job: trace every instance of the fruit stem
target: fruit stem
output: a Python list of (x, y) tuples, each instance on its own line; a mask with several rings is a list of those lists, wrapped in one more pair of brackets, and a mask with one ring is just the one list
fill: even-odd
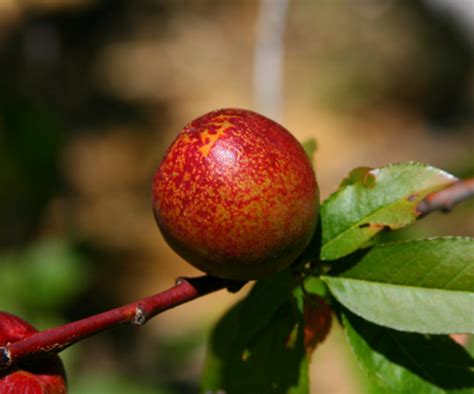
[(85, 338), (115, 327), (127, 324), (138, 326), (145, 324), (149, 319), (162, 312), (184, 303), (215, 291), (227, 288), (231, 291), (238, 290), (243, 284), (239, 282), (207, 276), (192, 278), (182, 278), (178, 279), (175, 286), (160, 293), (142, 299), (130, 304), (123, 306), (67, 324), (36, 333), (22, 340), (0, 347), (0, 369), (4, 369), (25, 358), (40, 356), (59, 352)]
[[(207, 276), (201, 276), (194, 278), (180, 278), (175, 286), (162, 292), (127, 305), (116, 308), (72, 323), (38, 332), (22, 340), (0, 347), (0, 369), (7, 368), (13, 364), (26, 358), (41, 356), (59, 352), (85, 338), (118, 326), (129, 324), (140, 326), (146, 323), (149, 319), (162, 312), (212, 292), (226, 288), (233, 293), (237, 291), (246, 283)], [(444, 189), (430, 194), (417, 205), (417, 211), (423, 216), (435, 211), (449, 211), (457, 204), (469, 198), (474, 197), (474, 178), (456, 181)]]

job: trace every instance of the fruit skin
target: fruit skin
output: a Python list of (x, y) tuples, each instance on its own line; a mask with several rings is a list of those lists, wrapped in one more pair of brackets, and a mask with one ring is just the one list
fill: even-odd
[(189, 123), (180, 133), (167, 151), (154, 177), (152, 191), (152, 199), (155, 218), (165, 239), (175, 251), (194, 266), (211, 275), (224, 278), (240, 280), (258, 279), (285, 268), (298, 257), (310, 241), (317, 223), (319, 194), (316, 180), (311, 164), (299, 142), (283, 127), (269, 119), (251, 111), (239, 109), (222, 109), (205, 114)]
[(305, 296), (304, 303), (304, 346), (310, 356), (312, 354), (318, 344), (324, 341), (328, 334), (331, 328), (332, 315), (332, 311), (331, 307), (325, 299), (317, 295), (309, 294)]
[[(43, 358), (37, 358), (33, 360), (28, 360), (12, 366), (5, 370), (0, 370), (0, 394), (67, 394), (67, 387), (65, 373), (62, 363), (58, 356), (54, 355)], [(5, 312), (0, 312), (0, 346), (19, 341), (32, 335), (38, 331), (28, 323), (21, 319), (15, 316)]]

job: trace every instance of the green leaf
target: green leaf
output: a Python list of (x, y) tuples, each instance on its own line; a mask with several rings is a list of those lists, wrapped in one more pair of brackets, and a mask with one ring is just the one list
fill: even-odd
[(295, 289), (296, 283), (289, 272), (285, 271), (270, 278), (259, 281), (246, 298), (231, 309), (216, 326), (211, 337), (201, 385), (201, 392), (207, 394), (224, 392), (228, 394), (255, 393), (277, 393), (304, 394), (309, 392), (308, 373), (308, 362), (304, 345), (303, 321), (302, 314), (303, 303), (301, 291)]
[(474, 239), (462, 237), (442, 237), (431, 239), (384, 244), (376, 246), (362, 256), (353, 255), (341, 263), (341, 272), (333, 271), (332, 276), (322, 277), (337, 300), (354, 313), (372, 322), (400, 330), (435, 334), (458, 333), (474, 333)]
[(443, 188), (454, 182), (457, 178), (447, 173), (424, 164), (410, 162), (391, 165), (376, 169), (364, 167), (353, 170), (342, 183), (338, 191), (329, 197), (321, 206), (322, 241), (321, 260), (333, 260), (345, 256), (366, 245), (380, 231), (388, 229), (399, 229), (415, 221), (419, 214), (416, 210), (417, 204), (430, 193)]
[(375, 382), (389, 393), (439, 394), (444, 393), (472, 393), (474, 389), (474, 361), (463, 348), (447, 336), (433, 335), (426, 335), (402, 332), (375, 325), (364, 320), (345, 310), (342, 317), (346, 337), (357, 359), (360, 366)]
[(303, 141), (302, 144), (304, 150), (311, 162), (311, 164), (314, 164), (314, 155), (317, 149), (317, 144), (315, 139), (311, 138), (310, 139)]
[(311, 275), (307, 275), (304, 280), (303, 285), (305, 292), (311, 295), (316, 295), (323, 298), (327, 298), (328, 296), (328, 290), (326, 284), (318, 277)]

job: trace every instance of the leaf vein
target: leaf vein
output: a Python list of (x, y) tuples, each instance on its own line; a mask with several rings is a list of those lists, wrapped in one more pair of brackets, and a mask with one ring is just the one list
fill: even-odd
[(465, 271), (473, 266), (474, 266), (474, 262), (473, 264), (467, 264), (459, 271), (449, 280), (444, 285), (445, 288), (447, 288), (449, 284), (450, 284), (456, 280), (460, 275), (464, 274)]

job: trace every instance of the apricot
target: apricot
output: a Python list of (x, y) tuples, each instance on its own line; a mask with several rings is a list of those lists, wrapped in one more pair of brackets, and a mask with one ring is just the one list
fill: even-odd
[(311, 164), (299, 142), (283, 127), (270, 119), (249, 110), (237, 109), (222, 109), (205, 114), (186, 125), (166, 152), (154, 177), (152, 189), (152, 200), (155, 217), (162, 234), (172, 249), (195, 267), (213, 276), (238, 280), (248, 280), (261, 278), (289, 266), (302, 252), (308, 244), (314, 232), (317, 222), (319, 196), (317, 183)]
[[(23, 361), (4, 370), (0, 370), (0, 394), (22, 394), (26, 393), (37, 394), (67, 394), (67, 388), (64, 368), (60, 359), (57, 355), (50, 355), (52, 356), (40, 357), (30, 360)], [(4, 312), (0, 312), (0, 347), (26, 338), (37, 332), (37, 330), (25, 321), (11, 314)]]

